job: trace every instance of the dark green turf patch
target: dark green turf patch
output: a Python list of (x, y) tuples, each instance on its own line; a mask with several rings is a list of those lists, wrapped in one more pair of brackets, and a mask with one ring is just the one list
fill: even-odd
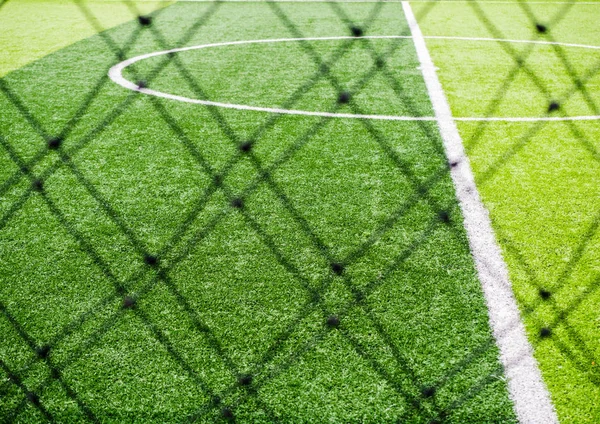
[[(41, 409), (4, 377), (1, 407), (24, 422), (48, 411), (59, 421), (98, 420), (105, 422), (179, 422), (189, 418), (203, 422), (236, 419), (240, 422), (386, 421), (515, 422), (499, 362), (439, 137), (433, 123), (352, 121), (213, 109), (150, 98), (125, 90), (104, 78), (108, 68), (120, 60), (99, 35), (58, 52), (6, 77), (6, 83), (48, 134), (35, 134), (19, 109), (4, 97), (0, 102), (7, 112), (0, 131), (23, 163), (40, 156), (27, 175), (0, 193), (4, 205), (0, 246), (10, 262), (0, 294), (6, 309), (1, 326), (22, 328), (22, 335), (11, 333), (18, 347), (2, 347), (2, 361), (23, 378), (25, 390), (39, 392)], [(344, 43), (311, 43), (307, 51), (277, 47), (269, 51), (233, 49), (219, 55), (181, 57), (206, 93), (259, 102), (280, 102), (304, 81), (314, 81), (289, 104), (316, 110), (432, 115), (412, 44), (404, 40), (390, 57), (387, 77), (361, 79), (377, 63), (370, 48), (381, 54), (395, 43), (351, 41), (348, 56), (334, 66), (330, 82), (322, 74), (311, 80), (317, 54), (333, 58)], [(169, 47), (212, 6), (218, 11), (200, 31), (182, 40), (187, 45), (239, 39), (348, 35), (353, 25), (368, 34), (406, 34), (400, 4), (356, 4), (343, 6), (353, 17), (352, 25), (337, 18), (330, 4), (181, 4), (162, 10), (126, 53), (128, 57)], [(178, 69), (170, 65), (156, 82), (176, 91), (190, 81), (174, 79)], [(139, 28), (135, 21), (104, 34), (124, 43)], [(136, 66), (132, 76), (153, 84), (148, 69), (161, 60)], [(265, 66), (265, 55), (279, 56), (291, 66)], [(37, 359), (22, 338), (42, 347)], [(272, 12), (289, 14), (294, 23), (284, 22)], [(340, 103), (340, 86), (353, 94)], [(12, 211), (10, 206), (25, 193), (23, 205)], [(89, 106), (76, 113), (89, 95)], [(378, 11), (370, 27), (368, 15)], [(61, 134), (60, 143), (47, 143)]]

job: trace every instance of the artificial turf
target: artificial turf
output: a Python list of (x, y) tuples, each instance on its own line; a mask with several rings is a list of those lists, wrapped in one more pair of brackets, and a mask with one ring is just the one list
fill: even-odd
[(165, 1), (159, 2), (97, 2), (62, 0), (10, 0), (0, 3), (2, 29), (0, 33), (0, 77), (33, 61), (105, 29), (110, 28), (151, 12), (170, 3)]
[[(99, 420), (105, 422), (177, 422), (189, 418), (204, 422), (232, 419), (247, 422), (509, 422), (516, 420), (488, 322), (487, 312), (467, 242), (437, 128), (434, 122), (384, 122), (270, 115), (254, 112), (210, 109), (132, 93), (107, 80), (107, 69), (125, 57), (173, 47), (245, 39), (348, 35), (352, 25), (361, 27), (366, 35), (408, 35), (400, 4), (222, 4), (185, 2), (154, 12), (152, 27), (141, 28), (136, 20), (69, 46), (6, 75), (2, 81), (0, 251), (1, 400), (0, 415), (14, 422)], [(176, 55), (156, 78), (147, 73), (153, 61), (137, 65), (132, 76), (169, 90), (187, 90), (175, 66), (178, 62), (195, 82), (192, 94), (223, 100), (276, 104), (299, 92), (298, 105), (308, 109), (432, 115), (411, 39), (406, 40), (311, 42), (302, 50), (292, 45), (252, 46)], [(332, 69), (335, 89), (318, 72), (315, 55), (327, 57), (349, 50)], [(386, 76), (360, 81), (364, 73), (380, 74), (373, 50), (386, 58)], [(341, 88), (354, 94), (349, 104), (337, 104)], [(124, 55), (115, 50), (113, 40), (128, 47)], [(353, 22), (339, 19), (341, 9)], [(187, 30), (199, 22), (197, 32)]]
[[(490, 213), (494, 228), (508, 265), (513, 286), (535, 353), (561, 422), (594, 423), (600, 421), (600, 379), (599, 306), (600, 239), (598, 233), (600, 197), (600, 127), (596, 121), (532, 123), (489, 122), (485, 123), (457, 123), (472, 163), (479, 190)], [(524, 61), (525, 67), (517, 72), (513, 81), (502, 88), (516, 66), (515, 58), (506, 50), (507, 45), (491, 42), (431, 40), (427, 42), (455, 116), (546, 116), (550, 102), (560, 101), (560, 109), (550, 113), (555, 116), (599, 115), (600, 103), (600, 51), (571, 47), (536, 46), (509, 44)], [(597, 23), (600, 12), (600, 4), (452, 4), (444, 3), (433, 9), (420, 23), (425, 35), (526, 39), (600, 46), (600, 32)], [(544, 328), (551, 330), (550, 337), (541, 337)], [(544, 25), (546, 32), (540, 32), (535, 23)], [(585, 82), (581, 88), (576, 86), (577, 78)], [(584, 81), (588, 72), (592, 77)]]

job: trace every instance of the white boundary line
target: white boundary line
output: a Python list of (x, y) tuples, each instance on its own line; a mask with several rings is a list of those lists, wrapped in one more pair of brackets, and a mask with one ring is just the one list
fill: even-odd
[(508, 276), (508, 271), (495, 238), (488, 213), (481, 201), (467, 156), (433, 63), (428, 51), (425, 41), (409, 3), (404, 1), (402, 5), (411, 32), (425, 81), (438, 123), (449, 163), (457, 163), (450, 171), (464, 218), (464, 224), (488, 308), (490, 324), (500, 352), (500, 358), (507, 377), (510, 396), (514, 403), (515, 411), (522, 424), (549, 424), (558, 423), (558, 419), (534, 357), (532, 348), (528, 341)]
[[(123, 70), (136, 62), (157, 56), (194, 50), (248, 44), (256, 44), (286, 42), (341, 40), (364, 38), (365, 39), (398, 39), (413, 38), (409, 36), (367, 36), (361, 37), (341, 36), (327, 37), (292, 38), (246, 40), (199, 45), (154, 52), (130, 58), (112, 67), (109, 71), (109, 77), (116, 83), (125, 88), (145, 94), (186, 103), (241, 110), (294, 115), (352, 119), (366, 119), (396, 121), (436, 121), (436, 117), (426, 116), (422, 117), (389, 115), (368, 115), (311, 111), (253, 106), (230, 103), (203, 100), (180, 96), (146, 88), (141, 88), (136, 84), (124, 78), (122, 74)], [(591, 116), (543, 117), (455, 117), (454, 121), (490, 121), (513, 122), (564, 121), (600, 120), (600, 116), (590, 115)], [(467, 37), (429, 36), (424, 38), (434, 39), (489, 42), (524, 43), (546, 45), (557, 45), (568, 47), (600, 50), (600, 46), (530, 40), (519, 40)]]

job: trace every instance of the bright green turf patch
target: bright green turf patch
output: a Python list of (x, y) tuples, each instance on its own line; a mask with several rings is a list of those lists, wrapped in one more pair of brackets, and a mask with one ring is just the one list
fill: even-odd
[(146, 14), (169, 4), (169, 2), (119, 2), (107, 2), (60, 0), (10, 0), (1, 7), (0, 18), (0, 77), (50, 53), (104, 30), (126, 22), (141, 14)]
[[(600, 203), (600, 126), (598, 121), (537, 124), (529, 123), (460, 123), (459, 127), (470, 156), (480, 191), (488, 208), (509, 269), (513, 284), (537, 358), (562, 422), (595, 423), (600, 420), (600, 405), (593, 400), (600, 398), (600, 369), (598, 365), (600, 325), (598, 284), (600, 276), (600, 237), (598, 230)], [(498, 45), (436, 40), (427, 40), (455, 116), (483, 116), (516, 62)], [(497, 116), (543, 116), (550, 99), (560, 99), (573, 89), (573, 84), (555, 50), (547, 47), (536, 47), (525, 63), (549, 92), (544, 94), (522, 70), (509, 87), (501, 91), (502, 98), (493, 114)], [(539, 39), (600, 46), (600, 31), (597, 25), (598, 5), (576, 5), (566, 12), (560, 12), (562, 5), (530, 5), (539, 22), (549, 25), (549, 35), (541, 35)], [(444, 4), (434, 10), (420, 23), (426, 35), (493, 36), (483, 25), (470, 5)], [(482, 9), (506, 38), (532, 39), (537, 38), (534, 27), (520, 6), (486, 5)], [(596, 74), (584, 85), (588, 100), (579, 89), (563, 104), (557, 115), (596, 115), (600, 106), (600, 76)], [(564, 48), (564, 57), (577, 75), (584, 75), (600, 62), (600, 52), (573, 48)], [(553, 337), (540, 340), (539, 331), (546, 326), (552, 327)], [(563, 18), (555, 25), (549, 24), (558, 12)], [(539, 290), (550, 292), (550, 299), (544, 300)], [(526, 46), (512, 45), (519, 52), (525, 52)]]
[[(24, 399), (23, 389), (38, 392), (42, 405), (59, 421), (80, 421), (91, 414), (103, 422), (180, 422), (190, 416), (206, 423), (220, 419), (224, 407), (231, 407), (240, 422), (428, 422), (438, 417), (450, 422), (516, 422), (505, 383), (437, 130), (433, 122), (373, 122), (282, 116), (266, 130), (257, 132), (271, 115), (218, 109), (227, 125), (218, 125), (208, 108), (136, 95), (106, 80), (106, 71), (118, 60), (99, 35), (72, 45), (6, 76), (5, 82), (52, 137), (71, 125), (60, 148), (24, 170), (32, 174), (8, 183), (23, 164), (12, 160), (17, 156), (26, 162), (46, 151), (46, 141), (5, 97), (0, 97), (0, 131), (6, 148), (1, 153), (0, 301), (5, 308), (0, 320), (3, 335), (0, 413), (21, 423), (42, 420), (41, 412)], [(277, 104), (318, 70), (306, 53), (276, 45), (270, 50), (233, 48), (202, 54), (177, 55), (206, 92), (223, 100)], [(183, 3), (155, 12), (155, 27), (144, 29), (127, 56), (167, 49), (212, 6), (216, 14), (184, 43), (193, 45), (227, 40), (293, 37), (267, 5)], [(365, 113), (399, 112), (432, 115), (411, 40), (402, 40), (389, 58), (388, 77), (396, 80), (401, 100), (377, 77), (352, 101)], [(349, 30), (327, 4), (282, 4), (281, 8), (305, 36), (347, 35)], [(382, 53), (395, 43), (350, 41), (347, 57), (331, 70), (343, 88), (352, 90), (375, 63), (368, 46)], [(407, 33), (400, 4), (385, 4), (368, 32), (379, 35)], [(298, 104), (314, 111), (334, 108), (338, 92), (319, 81)], [(134, 76), (173, 92), (186, 89), (172, 64), (154, 81), (145, 73), (152, 62), (138, 65)], [(62, 371), (58, 380), (23, 340), (23, 332), (31, 336), (30, 345), (52, 345), (47, 361)], [(373, 10), (373, 4), (348, 4), (342, 8), (360, 25)], [(126, 40), (139, 29), (135, 21), (106, 32), (115, 40)], [(32, 180), (54, 166), (58, 169), (44, 180), (44, 194), (28, 190)], [(330, 58), (344, 43), (311, 43), (317, 53)], [(136, 99), (107, 124), (106, 115), (132, 96)], [(79, 119), (70, 120), (90, 92), (95, 98)], [(258, 133), (250, 153), (243, 153), (236, 145)], [(138, 300), (134, 309), (121, 309), (126, 294)], [(21, 388), (9, 382), (7, 368), (18, 375)], [(337, 329), (325, 325), (331, 314), (341, 319)], [(243, 375), (253, 376), (249, 387), (238, 382)], [(332, 262), (345, 265), (339, 276), (332, 269)], [(264, 62), (287, 63), (285, 71)], [(166, 41), (156, 40), (153, 28), (163, 33)], [(161, 116), (161, 111), (169, 114), (175, 130)], [(438, 218), (441, 211), (449, 212), (449, 223)], [(241, 195), (244, 208), (230, 206)], [(144, 255), (159, 255), (157, 265)], [(72, 159), (60, 161), (62, 151)]]

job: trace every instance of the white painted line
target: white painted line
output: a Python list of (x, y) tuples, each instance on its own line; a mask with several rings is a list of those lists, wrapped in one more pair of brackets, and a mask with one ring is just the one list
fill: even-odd
[(579, 121), (600, 120), (600, 115), (591, 115), (587, 116), (577, 116), (555, 117), (546, 116), (544, 117), (455, 117), (454, 120), (457, 121), (476, 121), (484, 121), (507, 122), (538, 122), (542, 121), (546, 122), (561, 121)]
[(510, 396), (514, 403), (515, 411), (522, 424), (551, 424), (559, 422), (546, 387), (533, 355), (533, 350), (527, 338), (518, 307), (512, 291), (507, 268), (504, 262), (492, 228), (488, 213), (481, 201), (470, 165), (448, 103), (437, 75), (423, 36), (410, 6), (408, 2), (402, 2), (402, 6), (409, 25), (426, 84), (438, 123), (449, 163), (456, 163), (451, 169), (451, 174), (464, 218), (464, 224), (488, 308), (490, 324), (500, 352), (500, 359), (507, 377)]
[(568, 43), (558, 42), (554, 42), (539, 40), (530, 40), (508, 39), (503, 39), (480, 37), (467, 37), (451, 36), (453, 37), (445, 36), (425, 36), (422, 38), (429, 39), (440, 39), (444, 40), (446, 39), (468, 41), (496, 42), (511, 43), (535, 44), (542, 45), (556, 45), (565, 47), (569, 47), (589, 49), (600, 50), (600, 46), (579, 44)]
[[(400, 39), (413, 38), (409, 36), (367, 36), (361, 37), (339, 36), (319, 37), (249, 40), (216, 43), (179, 48), (149, 53), (128, 59), (112, 67), (109, 71), (109, 77), (116, 83), (125, 88), (145, 94), (186, 103), (240, 110), (293, 115), (351, 119), (366, 119), (396, 121), (435, 121), (437, 117), (427, 116), (418, 117), (410, 116), (388, 115), (369, 115), (312, 111), (265, 107), (244, 105), (232, 103), (203, 100), (181, 96), (141, 87), (123, 77), (122, 73), (124, 69), (136, 62), (157, 56), (194, 50), (238, 45), (306, 41), (313, 41), (369, 39)], [(578, 116), (556, 117), (551, 116), (537, 117), (455, 117), (455, 121), (490, 121), (513, 122), (566, 121), (600, 120), (600, 115), (593, 115), (589, 116)], [(488, 42), (526, 43), (548, 45), (558, 45), (569, 47), (600, 50), (600, 46), (595, 46), (531, 40), (515, 40), (487, 38), (467, 37), (430, 36), (425, 38), (467, 41)]]

